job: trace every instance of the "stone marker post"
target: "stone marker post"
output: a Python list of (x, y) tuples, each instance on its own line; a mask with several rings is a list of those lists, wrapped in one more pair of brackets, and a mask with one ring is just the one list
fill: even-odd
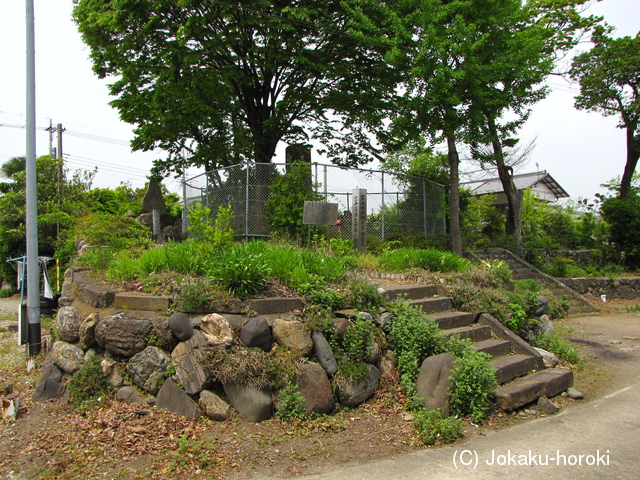
[(366, 252), (366, 228), (367, 206), (367, 190), (357, 188), (352, 191), (353, 198), (352, 207), (352, 232), (355, 248), (362, 252)]

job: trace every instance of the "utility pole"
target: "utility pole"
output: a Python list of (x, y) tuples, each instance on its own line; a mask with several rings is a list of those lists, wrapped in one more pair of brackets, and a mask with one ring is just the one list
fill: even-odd
[(37, 226), (37, 212), (36, 137), (35, 72), (35, 39), (34, 0), (26, 0), (26, 132), (26, 244), (27, 266), (27, 305), (29, 356), (33, 357), (37, 355), (41, 348), (41, 334), (39, 284), (38, 233)]
[(54, 129), (52, 125), (52, 121), (50, 118), (50, 124), (48, 128), (46, 129), (49, 133), (49, 156), (52, 158), (56, 158), (56, 151), (54, 147), (53, 148)]
[(58, 123), (56, 128), (57, 134), (57, 157), (55, 158), (61, 159), (63, 158), (62, 141), (62, 134), (65, 130), (62, 125), (61, 123)]

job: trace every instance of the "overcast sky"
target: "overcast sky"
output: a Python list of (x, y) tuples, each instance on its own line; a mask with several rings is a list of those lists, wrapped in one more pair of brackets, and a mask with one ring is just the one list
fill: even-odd
[[(114, 187), (126, 180), (136, 187), (143, 186), (154, 158), (162, 158), (162, 152), (131, 152), (128, 143), (132, 137), (131, 126), (119, 120), (118, 112), (110, 107), (106, 82), (98, 79), (92, 72), (88, 49), (83, 43), (71, 18), (72, 0), (35, 0), (36, 50), (36, 122), (38, 127), (36, 152), (38, 156), (49, 153), (49, 134), (44, 129), (53, 124), (61, 123), (67, 131), (63, 135), (63, 152), (69, 169), (99, 169), (93, 186)], [(600, 184), (622, 174), (626, 156), (624, 132), (616, 127), (617, 119), (573, 109), (573, 98), (579, 88), (558, 78), (549, 81), (554, 90), (549, 97), (534, 107), (533, 114), (521, 133), (523, 142), (537, 138), (531, 161), (523, 171), (547, 170), (573, 198), (592, 198), (595, 193), (601, 191)], [(13, 156), (24, 155), (25, 147), (25, 87), (25, 2), (18, 0), (3, 0), (0, 20), (0, 164)], [(591, 7), (588, 12), (604, 16), (607, 22), (616, 27), (616, 36), (636, 35), (640, 29), (640, 0), (603, 0)], [(180, 192), (179, 181), (167, 179), (165, 183), (171, 192)]]

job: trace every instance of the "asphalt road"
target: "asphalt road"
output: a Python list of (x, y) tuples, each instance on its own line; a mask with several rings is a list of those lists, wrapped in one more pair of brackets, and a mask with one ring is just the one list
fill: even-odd
[(308, 480), (359, 480), (494, 479), (506, 478), (522, 480), (548, 477), (566, 480), (579, 479), (640, 479), (640, 383), (636, 383), (596, 401), (572, 408), (557, 415), (521, 424), (515, 427), (485, 436), (479, 436), (456, 446), (425, 450), (392, 459), (327, 471), (319, 475), (304, 475)]

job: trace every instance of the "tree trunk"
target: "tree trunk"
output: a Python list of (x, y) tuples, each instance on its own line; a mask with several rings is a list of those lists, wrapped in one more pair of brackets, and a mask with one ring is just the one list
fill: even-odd
[(522, 201), (523, 195), (517, 189), (513, 180), (513, 169), (505, 164), (504, 154), (502, 149), (502, 145), (499, 138), (494, 117), (488, 115), (487, 119), (494, 155), (499, 177), (503, 187), (508, 203), (506, 230), (507, 235), (512, 235), (518, 249), (522, 248)]
[(627, 158), (624, 171), (621, 181), (619, 196), (622, 199), (627, 198), (631, 190), (631, 185), (633, 180), (633, 176), (640, 156), (640, 137), (637, 138), (634, 133), (637, 129), (637, 125), (631, 125), (626, 127)]
[(451, 184), (449, 194), (449, 202), (450, 230), (452, 242), (452, 251), (458, 255), (462, 255), (462, 241), (461, 236), (460, 213), (459, 178), (459, 157), (455, 142), (453, 135), (447, 135), (448, 155)]

